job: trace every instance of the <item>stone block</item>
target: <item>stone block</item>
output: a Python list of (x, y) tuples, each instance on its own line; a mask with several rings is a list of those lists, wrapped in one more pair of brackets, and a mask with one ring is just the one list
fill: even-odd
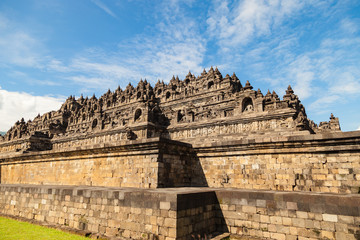
[(270, 233), (271, 238), (279, 240), (286, 240), (286, 235), (285, 234), (275, 233)]
[(298, 235), (298, 231), (296, 230), (299, 228), (294, 227), (290, 227), (289, 230), (290, 230), (290, 234), (296, 236)]
[(172, 210), (168, 211), (168, 216), (171, 218), (176, 218), (177, 216), (177, 211), (173, 211)]
[(286, 235), (286, 240), (298, 240), (298, 237), (296, 236), (290, 235)]
[(152, 231), (152, 228), (153, 226), (149, 224), (145, 224), (145, 231), (149, 233), (153, 232)]
[(236, 209), (236, 205), (232, 204), (230, 206), (229, 204), (228, 210), (231, 211), (235, 211)]
[(345, 233), (341, 232), (335, 232), (335, 239), (350, 239), (346, 236), (349, 236)]
[(283, 217), (282, 220), (282, 224), (286, 226), (291, 226), (292, 224), (292, 219), (288, 217)]
[(326, 239), (335, 239), (335, 233), (330, 231), (321, 231), (320, 234), (321, 238)]
[(273, 224), (282, 224), (282, 217), (278, 216), (270, 216), (270, 223)]
[(256, 202), (256, 207), (262, 207), (262, 208), (266, 207), (266, 200), (261, 199), (257, 199)]
[(108, 236), (116, 236), (116, 235), (118, 232), (117, 228), (107, 227), (106, 230), (105, 234)]
[(354, 218), (353, 216), (349, 216), (339, 215), (338, 218), (338, 222), (341, 223), (350, 224), (354, 224)]
[(236, 211), (223, 211), (222, 214), (224, 218), (237, 219), (243, 219), (248, 218), (248, 215), (249, 214)]
[(169, 228), (167, 227), (160, 226), (159, 229), (159, 234), (164, 236), (168, 236), (168, 234)]
[(222, 211), (227, 211), (228, 209), (228, 204), (220, 204), (220, 207)]
[(252, 206), (242, 206), (242, 211), (246, 213), (256, 213), (256, 207)]
[(261, 223), (257, 222), (252, 221), (251, 223), (251, 227), (254, 229), (259, 229), (260, 228), (260, 224)]
[(167, 227), (176, 228), (176, 219), (172, 218), (165, 218), (164, 222), (164, 226)]
[(170, 210), (171, 204), (170, 206), (170, 202), (160, 202), (160, 209), (165, 210)]
[(145, 210), (145, 214), (148, 216), (151, 216), (153, 214), (153, 210), (148, 208)]
[(292, 220), (293, 226), (301, 228), (305, 228), (305, 219), (293, 218)]
[(298, 229), (298, 235), (304, 237), (314, 239), (318, 239), (320, 236), (320, 231), (316, 229), (309, 229), (302, 228)]
[(176, 234), (176, 228), (169, 228), (169, 237), (176, 238), (177, 237)]
[(237, 234), (238, 230), (238, 227), (236, 227), (230, 226), (230, 233), (233, 234)]
[(322, 221), (321, 224), (321, 229), (328, 231), (330, 231), (334, 232), (335, 230), (335, 224), (332, 222), (328, 222)]
[(307, 219), (308, 217), (308, 213), (306, 212), (300, 211), (296, 211), (296, 214), (298, 218), (300, 218)]
[[(163, 226), (164, 224), (164, 222), (165, 218), (163, 217), (157, 217), (157, 225), (159, 226)], [(185, 220), (187, 220), (186, 218)]]
[(290, 233), (290, 228), (288, 226), (280, 225), (276, 225), (276, 232), (279, 233), (283, 233), (287, 235)]
[(343, 232), (347, 233), (348, 231), (348, 225), (343, 223), (335, 223), (335, 228), (336, 232)]
[(338, 218), (337, 215), (329, 214), (322, 214), (322, 217), (324, 221), (333, 222), (338, 222)]
[(126, 238), (130, 238), (131, 236), (131, 231), (129, 230), (124, 230), (122, 234), (122, 236)]
[(320, 221), (322, 221), (323, 220), (322, 215), (321, 213), (315, 213), (314, 216), (315, 220)]
[(271, 232), (276, 232), (277, 230), (276, 225), (274, 224), (268, 224), (268, 231)]

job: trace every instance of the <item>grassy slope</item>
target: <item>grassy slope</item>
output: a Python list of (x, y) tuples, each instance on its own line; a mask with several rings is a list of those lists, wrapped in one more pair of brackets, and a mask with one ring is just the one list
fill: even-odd
[(35, 239), (44, 240), (56, 240), (60, 239), (65, 240), (87, 240), (90, 238), (87, 238), (72, 234), (53, 229), (18, 221), (1, 217), (0, 218), (0, 240), (31, 240)]

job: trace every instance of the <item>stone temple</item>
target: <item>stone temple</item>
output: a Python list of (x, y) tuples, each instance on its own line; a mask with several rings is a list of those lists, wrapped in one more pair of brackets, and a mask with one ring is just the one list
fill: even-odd
[(173, 77), (168, 84), (158, 81), (154, 87), (142, 79), (135, 88), (130, 83), (123, 91), (120, 87), (113, 92), (109, 91), (99, 98), (69, 97), (59, 110), (40, 115), (31, 121), (19, 120), (0, 140), (0, 214), (34, 220), (40, 223), (78, 230), (92, 237), (104, 237), (124, 239), (220, 239), (226, 236), (247, 236), (271, 239), (360, 239), (360, 131), (341, 132), (339, 120), (331, 114), (330, 119), (317, 125), (307, 117), (305, 108), (289, 85), (281, 99), (274, 91), (263, 94), (260, 89), (254, 90), (249, 81), (242, 83), (235, 75), (223, 77), (219, 70), (211, 68), (197, 77), (190, 73), (183, 80)]

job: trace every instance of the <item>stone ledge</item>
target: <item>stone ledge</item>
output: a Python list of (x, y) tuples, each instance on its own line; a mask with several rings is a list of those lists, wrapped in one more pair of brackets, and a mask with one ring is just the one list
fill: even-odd
[[(56, 185), (45, 185), (23, 184), (0, 184), (0, 189), (7, 188), (12, 188), (15, 192), (19, 192), (23, 189), (33, 189), (37, 193), (50, 193), (49, 190), (52, 190), (54, 195), (54, 190), (59, 190), (59, 194), (78, 196), (83, 196), (87, 191), (94, 192), (105, 191), (127, 193), (138, 193), (142, 194), (146, 193), (157, 194), (161, 194), (182, 195), (182, 199), (177, 199), (181, 201), (187, 201), (189, 196), (193, 194), (211, 192), (215, 192), (216, 194), (220, 194), (225, 197), (234, 197), (241, 198), (241, 197), (253, 199), (275, 200), (293, 201), (300, 200), (304, 202), (313, 203), (318, 202), (323, 203), (331, 203), (335, 204), (342, 203), (349, 206), (360, 206), (360, 194), (331, 193), (302, 191), (286, 191), (264, 190), (247, 189), (227, 188), (195, 187), (160, 188), (152, 189), (131, 188), (125, 187), (113, 187), (91, 186)], [(326, 202), (322, 198), (329, 198)], [(73, 193), (69, 193), (70, 190)], [(337, 200), (343, 200), (340, 202)]]
[(158, 151), (161, 144), (176, 145), (191, 148), (191, 144), (181, 142), (164, 138), (156, 137), (152, 138), (135, 140), (130, 140), (117, 142), (107, 143), (95, 144), (91, 146), (75, 147), (65, 149), (57, 150), (52, 150), (36, 152), (14, 153), (6, 153), (0, 154), (0, 164), (8, 159), (21, 159), (19, 160), (28, 159), (32, 159), (41, 157), (54, 156), (62, 156), (73, 153), (81, 154), (82, 153), (103, 153), (116, 152), (118, 153), (132, 151), (137, 151), (139, 155), (145, 154), (145, 151), (153, 150)]
[[(313, 148), (312, 151), (337, 151), (341, 150), (354, 151), (360, 151), (360, 131), (355, 131), (351, 132), (345, 132), (333, 133), (319, 134), (296, 136), (279, 136), (271, 137), (245, 138), (238, 140), (233, 140), (212, 142), (208, 143), (209, 142), (193, 144), (193, 148), (199, 153), (210, 152), (226, 152), (230, 150), (253, 150), (257, 152), (264, 150), (274, 149), (285, 152), (292, 151), (296, 152), (296, 149), (307, 148)], [(313, 149), (317, 147), (322, 147), (328, 149)]]

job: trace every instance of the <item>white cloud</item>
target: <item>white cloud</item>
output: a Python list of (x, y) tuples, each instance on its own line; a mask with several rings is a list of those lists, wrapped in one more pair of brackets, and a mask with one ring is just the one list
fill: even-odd
[(131, 75), (133, 72), (127, 68), (122, 66), (118, 64), (116, 64), (117, 59), (110, 60), (100, 59), (101, 63), (97, 62), (92, 62), (92, 59), (88, 58), (80, 57), (82, 58), (75, 58), (72, 63), (71, 67), (73, 70), (80, 71), (88, 73), (92, 73), (104, 76), (113, 77), (118, 78), (125, 75)]
[(297, 52), (293, 50), (299, 47), (299, 36), (291, 35), (286, 38), (276, 38), (271, 42), (256, 45), (249, 51), (242, 54), (238, 59), (246, 59), (246, 64), (253, 77), (266, 81), (273, 87), (283, 89), (290, 83), (301, 100), (310, 98), (314, 101), (321, 99), (326, 96), (337, 95), (343, 97), (357, 96), (360, 91), (360, 71), (358, 66), (360, 49), (360, 38), (344, 35), (339, 35), (332, 32), (327, 33), (331, 38), (320, 39), (319, 44), (313, 46), (307, 51)]
[(27, 93), (21, 92), (12, 92), (4, 90), (0, 88), (0, 114), (1, 118), (0, 125), (0, 131), (7, 131), (14, 123), (22, 118), (26, 121), (33, 118), (37, 116), (38, 113), (42, 114), (48, 112), (52, 110), (58, 110), (65, 99), (63, 99), (47, 96), (35, 96)]
[[(181, 9), (176, 1), (163, 8), (164, 20), (157, 25), (158, 32), (153, 36), (140, 35), (128, 42), (119, 44), (119, 49), (111, 53), (99, 48), (91, 48), (77, 54), (66, 63), (53, 57), (37, 54), (35, 50), (42, 44), (26, 34), (22, 35), (28, 37), (17, 46), (24, 50), (29, 45), (28, 57), (23, 59), (28, 63), (15, 59), (12, 63), (24, 66), (30, 66), (36, 68), (40, 66), (46, 71), (62, 73), (66, 80), (80, 86), (81, 91), (90, 93), (94, 91), (101, 92), (110, 88), (114, 88), (119, 84), (125, 87), (129, 81), (137, 83), (140, 78), (147, 78), (155, 83), (158, 77), (168, 82), (174, 73), (186, 75), (189, 70), (200, 73), (202, 69), (201, 65), (206, 50), (205, 46), (206, 42), (199, 33), (198, 25), (191, 19), (183, 16), (174, 21), (174, 10), (180, 17)], [(0, 130), (8, 130), (15, 122), (23, 117), (27, 120), (32, 119), (38, 114), (58, 109), (64, 99), (36, 96), (27, 93), (17, 92), (11, 92), (0, 89), (0, 115), (4, 116), (0, 124)], [(24, 79), (26, 75), (19, 71), (13, 73)], [(17, 56), (15, 46), (13, 51), (6, 55)], [(3, 46), (0, 42), (0, 50), (6, 43), (3, 39)], [(12, 109), (17, 109), (16, 114)]]
[[(310, 97), (315, 97), (315, 102), (325, 100), (324, 96), (331, 96), (335, 95), (343, 97), (347, 97), (358, 94), (360, 91), (360, 71), (356, 65), (358, 57), (349, 53), (349, 49), (353, 49), (355, 53), (357, 52), (356, 45), (351, 44), (351, 40), (347, 42), (350, 43), (346, 46), (335, 48), (324, 45), (313, 51), (305, 52), (292, 58), (275, 68), (274, 75), (280, 78), (279, 84), (286, 84), (286, 82), (293, 82), (295, 92), (299, 95), (301, 99), (306, 99)], [(340, 43), (336, 44), (336, 42), (342, 42), (343, 39), (336, 40), (332, 39), (337, 46), (340, 46)]]
[[(205, 52), (204, 44), (201, 39), (193, 38), (184, 41), (176, 42), (172, 41), (168, 42), (164, 41), (160, 41), (155, 45), (149, 42), (147, 46), (151, 51), (145, 55), (143, 55), (136, 59), (143, 74), (146, 72), (149, 76), (155, 80), (157, 78), (165, 79), (167, 82), (174, 75), (178, 74), (181, 75), (186, 75), (188, 72), (190, 70), (197, 73), (200, 73), (202, 69), (202, 63)], [(153, 45), (152, 50), (150, 45)], [(156, 40), (153, 42), (157, 42)]]
[(97, 87), (102, 89), (107, 86), (111, 86), (114, 85), (114, 81), (113, 79), (105, 78), (87, 77), (89, 76), (78, 75), (80, 76), (75, 76), (68, 78), (71, 80), (81, 85), (82, 86), (84, 86), (84, 89), (88, 89), (85, 91), (88, 91), (93, 88), (95, 88)]
[(20, 31), (16, 32), (9, 32), (5, 29), (0, 31), (1, 36), (0, 41), (0, 63), (5, 64), (14, 64), (19, 66), (32, 67), (40, 67), (40, 55), (39, 53), (41, 48), (40, 46), (41, 44), (34, 38), (28, 34)]
[(0, 30), (6, 29), (7, 28), (9, 23), (8, 24), (8, 19), (0, 13)]
[(359, 94), (360, 92), (360, 71), (358, 70), (359, 71), (353, 70), (355, 71), (344, 71), (343, 73), (339, 73), (337, 76), (338, 76), (338, 80), (337, 82), (333, 82), (332, 85), (329, 89), (330, 92), (345, 95), (350, 95)]
[(360, 124), (359, 127), (356, 129), (360, 131)]
[(61, 61), (53, 57), (47, 55), (47, 51), (46, 47), (45, 42), (42, 41), (40, 37), (35, 36), (26, 30), (20, 28), (13, 22), (9, 20), (4, 16), (0, 14), (0, 66), (10, 66), (21, 67), (34, 68), (38, 70), (49, 70), (59, 72), (68, 72), (69, 68), (64, 65)]
[[(15, 23), (0, 15), (1, 24), (0, 29), (0, 65), (16, 69), (17, 66), (36, 69), (55, 77), (54, 81), (44, 80), (39, 81), (28, 76), (14, 76), (21, 72), (15, 69), (12, 78), (19, 78), (32, 84), (50, 85), (56, 85), (59, 79), (65, 84), (77, 86), (86, 93), (105, 91), (109, 88), (114, 88), (120, 85), (124, 87), (130, 82), (137, 83), (140, 78), (146, 78), (154, 83), (159, 79), (170, 80), (172, 76), (177, 74), (185, 76), (189, 70), (198, 74), (202, 71), (202, 63), (206, 50), (206, 41), (202, 35), (196, 20), (184, 14), (184, 5), (191, 5), (193, 1), (171, 1), (163, 2), (157, 11), (153, 13), (155, 18), (160, 19), (152, 28), (157, 29), (149, 34), (145, 32), (133, 38), (119, 43), (118, 49), (111, 52), (96, 47), (88, 48), (67, 59), (59, 59), (48, 54), (46, 47), (43, 42), (26, 30), (14, 27)], [(113, 17), (118, 17), (100, 0), (92, 0), (94, 4)]]
[(162, 20), (154, 27), (158, 31), (153, 35), (149, 35), (141, 34), (132, 39), (118, 43), (118, 50), (110, 53), (102, 49), (96, 48), (88, 49), (82, 53), (78, 54), (67, 67), (71, 69), (72, 74), (68, 79), (83, 86), (83, 90), (90, 91), (93, 89), (105, 89), (120, 85), (124, 87), (130, 82), (136, 83), (142, 78), (146, 78), (154, 83), (159, 79), (170, 80), (172, 76), (177, 74), (185, 76), (189, 70), (199, 74), (202, 70), (202, 64), (206, 49), (206, 41), (200, 33), (199, 27), (194, 20), (184, 15), (180, 3), (176, 1), (165, 2), (159, 13)]
[(47, 69), (59, 71), (66, 71), (66, 70), (60, 61), (48, 56), (46, 53), (46, 48), (45, 44), (40, 37), (35, 36), (28, 31), (20, 28), (14, 22), (9, 20), (4, 16), (0, 14), (0, 66), (10, 66), (21, 67), (34, 68), (40, 70)]
[[(357, 23), (354, 21), (348, 18), (344, 19), (343, 19), (340, 24), (341, 24), (340, 26), (342, 30), (348, 33), (352, 34), (356, 33), (359, 29), (358, 23)], [(359, 18), (358, 21), (359, 23)]]
[(214, 10), (209, 14), (210, 16), (207, 21), (209, 35), (218, 39), (220, 47), (226, 50), (227, 48), (249, 43), (251, 39), (258, 37), (269, 35), (273, 27), (279, 26), (285, 19), (290, 17), (295, 12), (299, 11), (304, 6), (303, 1), (293, 0), (281, 0), (277, 1), (257, 0), (244, 0), (234, 4), (234, 6), (229, 6), (230, 4), (226, 1), (215, 1), (214, 6)]
[(137, 83), (142, 78), (146, 78), (154, 83), (159, 79), (170, 80), (172, 76), (177, 74), (185, 76), (189, 70), (199, 73), (202, 69), (201, 65), (205, 49), (202, 42), (198, 40), (179, 42), (167, 42), (160, 39), (160, 37), (152, 40), (145, 41), (140, 45), (136, 44), (136, 40), (132, 43), (130, 48), (135, 50), (136, 54), (129, 53), (125, 56), (120, 48), (119, 53), (125, 58), (112, 57), (105, 53), (102, 58), (95, 58), (88, 55), (74, 59), (72, 64), (69, 66), (74, 74), (69, 78), (74, 82), (86, 86), (88, 90), (92, 89), (107, 88), (116, 86), (120, 84), (124, 87), (130, 82)]
[(68, 66), (64, 65), (65, 64), (61, 61), (56, 59), (52, 59), (48, 61), (47, 65), (47, 69), (59, 72), (69, 72), (71, 70)]
[(319, 98), (308, 106), (308, 110), (312, 111), (316, 111), (318, 114), (321, 113), (328, 113), (327, 106), (328, 108), (328, 105), (332, 104), (335, 102), (340, 100), (341, 99), (340, 96), (336, 95), (328, 95)]
[(312, 88), (311, 83), (314, 79), (314, 76), (313, 67), (311, 63), (311, 59), (307, 56), (305, 55), (306, 56), (301, 56), (296, 59), (291, 63), (290, 63), (286, 73), (287, 75), (295, 84), (293, 87), (296, 92), (300, 97), (301, 99), (305, 99), (311, 96), (312, 94)]
[(21, 79), (24, 83), (28, 83), (32, 85), (41, 86), (60, 86), (61, 84), (62, 83), (50, 80), (41, 80), (33, 78), (26, 73), (21, 71), (14, 70), (14, 71), (8, 73), (8, 76), (15, 79)]
[(108, 14), (115, 18), (117, 18), (116, 14), (111, 11), (104, 3), (99, 0), (92, 0), (92, 2)]
[(109, 88), (115, 89), (119, 85), (125, 87), (130, 81), (134, 80), (138, 81), (141, 77), (140, 73), (135, 71), (134, 66), (122, 64), (121, 59), (113, 58), (100, 50), (97, 52), (91, 51), (91, 53), (83, 53), (81, 57), (74, 58), (67, 68), (70, 68), (70, 73), (67, 79), (80, 86), (82, 93), (93, 93), (94, 91), (101, 92), (105, 91)]
[[(139, 36), (129, 45), (133, 49), (137, 52), (132, 56), (138, 56), (129, 58), (128, 64), (138, 65), (137, 71), (151, 78), (155, 81), (158, 78), (168, 81), (172, 76), (177, 74), (185, 76), (189, 70), (196, 73), (200, 73), (202, 69), (202, 65), (206, 50), (206, 41), (205, 37), (201, 32), (198, 24), (194, 18), (187, 16), (181, 4), (186, 4), (191, 5), (191, 1), (184, 2), (174, 1), (170, 2), (164, 2), (160, 12), (160, 17), (162, 20), (155, 27), (159, 32), (151, 37), (147, 37)], [(124, 49), (120, 45), (120, 52)], [(130, 48), (128, 44), (125, 48)]]

